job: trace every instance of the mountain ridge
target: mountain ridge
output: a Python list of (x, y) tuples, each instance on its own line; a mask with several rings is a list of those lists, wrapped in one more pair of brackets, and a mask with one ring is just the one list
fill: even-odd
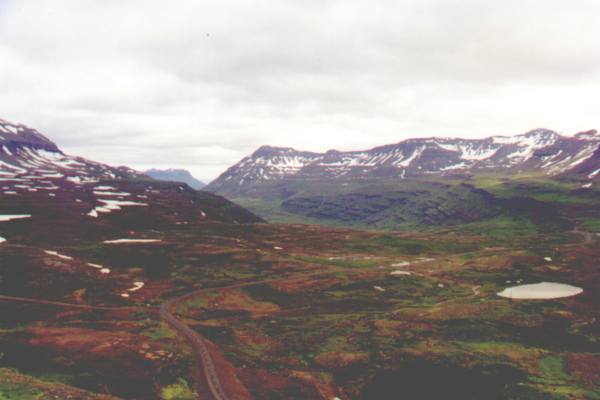
[(377, 178), (404, 178), (432, 175), (443, 175), (468, 174), (490, 171), (527, 171), (538, 170), (552, 176), (565, 173), (594, 156), (600, 144), (600, 136), (595, 129), (568, 136), (543, 128), (538, 128), (519, 135), (509, 136), (492, 136), (480, 139), (447, 138), (443, 137), (411, 138), (392, 144), (384, 145), (365, 150), (341, 151), (331, 150), (321, 153), (297, 150), (290, 147), (261, 146), (250, 155), (228, 169), (217, 178), (207, 185), (206, 190), (221, 194), (235, 196), (246, 187), (269, 181), (291, 179), (313, 180), (330, 179), (335, 180)]
[(359, 150), (340, 150), (331, 148), (321, 152), (317, 151), (299, 150), (293, 147), (287, 146), (279, 146), (266, 144), (259, 147), (252, 154), (262, 150), (287, 150), (297, 152), (319, 155), (330, 153), (367, 152), (366, 151), (376, 150), (401, 144), (408, 141), (431, 140), (463, 140), (484, 141), (488, 139), (509, 139), (537, 132), (544, 132), (552, 133), (565, 138), (594, 139), (600, 139), (600, 135), (597, 129), (591, 129), (575, 133), (571, 135), (564, 135), (550, 129), (539, 127), (541, 128), (535, 128), (524, 133), (511, 135), (497, 135), (487, 136), (479, 139), (475, 138), (466, 138), (459, 136), (427, 136), (410, 138), (388, 144), (378, 145), (370, 148)]

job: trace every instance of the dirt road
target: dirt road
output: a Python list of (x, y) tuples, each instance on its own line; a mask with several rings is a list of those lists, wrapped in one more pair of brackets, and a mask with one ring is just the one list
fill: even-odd
[(197, 392), (200, 392), (199, 387), (203, 378), (206, 380), (211, 393), (215, 400), (232, 400), (226, 393), (223, 388), (215, 367), (213, 360), (203, 338), (191, 328), (179, 320), (172, 314), (171, 309), (178, 303), (193, 297), (202, 292), (206, 291), (206, 288), (168, 301), (160, 307), (160, 316), (175, 332), (186, 340), (192, 349), (194, 356), (202, 368), (197, 369), (195, 377), (195, 384)]

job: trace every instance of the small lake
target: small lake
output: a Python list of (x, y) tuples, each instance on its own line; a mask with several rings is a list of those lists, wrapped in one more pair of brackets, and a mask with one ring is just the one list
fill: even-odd
[(533, 284), (526, 284), (507, 288), (496, 294), (499, 296), (514, 299), (554, 299), (574, 296), (582, 293), (584, 289), (574, 286), (560, 283), (544, 282)]

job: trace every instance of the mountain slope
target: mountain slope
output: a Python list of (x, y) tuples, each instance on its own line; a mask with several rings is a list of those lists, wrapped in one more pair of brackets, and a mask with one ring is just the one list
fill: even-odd
[(22, 182), (22, 185), (13, 185), (13, 188), (26, 189), (31, 192), (38, 186), (36, 183), (47, 183), (51, 180), (68, 181), (74, 184), (93, 183), (105, 179), (141, 178), (143, 174), (125, 167), (113, 167), (81, 158), (64, 154), (54, 143), (34, 129), (20, 124), (14, 124), (0, 119), (0, 176), (4, 182)]
[(195, 365), (189, 354), (176, 343), (177, 336), (163, 328), (158, 319), (158, 308), (168, 297), (178, 297), (196, 285), (205, 283), (214, 266), (208, 263), (213, 259), (220, 260), (218, 240), (238, 244), (236, 230), (254, 232), (249, 224), (263, 221), (250, 212), (217, 195), (194, 190), (184, 183), (157, 181), (126, 167), (114, 167), (63, 153), (57, 145), (34, 129), (1, 120), (0, 127), (0, 316), (0, 398), (128, 398), (165, 398), (164, 393), (188, 393)]
[(336, 192), (324, 189), (320, 194), (301, 193), (281, 202), (281, 209), (288, 213), (336, 225), (368, 226), (374, 228), (396, 228), (400, 226), (406, 228), (464, 223), (498, 215), (501, 211), (501, 206), (491, 194), (465, 184), (449, 185), (437, 182), (422, 182), (410, 181), (401, 186), (388, 183), (366, 185)]
[(21, 124), (17, 124), (1, 119), (0, 120), (0, 139), (7, 148), (13, 147), (17, 147), (20, 145), (28, 145), (29, 147), (33, 147), (55, 152), (59, 151), (57, 146), (36, 130)]
[(32, 215), (20, 224), (10, 224), (11, 229), (3, 226), (0, 236), (6, 239), (26, 242), (39, 240), (38, 235), (47, 235), (47, 228), (54, 226), (54, 234), (48, 239), (57, 241), (77, 233), (89, 237), (111, 235), (139, 229), (159, 228), (170, 224), (237, 223), (260, 222), (260, 218), (219, 196), (205, 192), (196, 192), (184, 183), (154, 181), (141, 173), (125, 167), (113, 167), (86, 159), (65, 154), (52, 142), (34, 129), (2, 121), (0, 127), (0, 215)]
[(194, 189), (199, 190), (203, 188), (206, 184), (195, 178), (189, 171), (182, 169), (150, 169), (143, 172), (153, 178), (158, 180), (169, 181), (182, 182), (187, 184)]

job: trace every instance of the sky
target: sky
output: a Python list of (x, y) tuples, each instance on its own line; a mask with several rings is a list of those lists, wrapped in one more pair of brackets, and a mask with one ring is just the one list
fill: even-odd
[(65, 152), (114, 165), (126, 165), (137, 168), (187, 168), (198, 178), (208, 182), (239, 160), (264, 144), (315, 151), (364, 149), (415, 137), (438, 136), (482, 137), (499, 134), (518, 134), (541, 126), (566, 134), (600, 127), (600, 0), (373, 0), (365, 1), (293, 0), (171, 0), (0, 0), (0, 118), (34, 127), (59, 145)]

